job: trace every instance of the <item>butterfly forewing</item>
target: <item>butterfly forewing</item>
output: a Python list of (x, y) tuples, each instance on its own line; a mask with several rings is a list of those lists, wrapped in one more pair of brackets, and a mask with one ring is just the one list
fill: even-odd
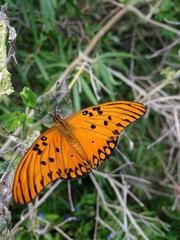
[(88, 160), (91, 164), (91, 167), (94, 169), (99, 165), (103, 163), (107, 156), (111, 155), (112, 150), (115, 148), (120, 134), (124, 129), (124, 128), (144, 115), (145, 111), (145, 105), (133, 102), (123, 101), (118, 101), (116, 102), (111, 102), (84, 109), (82, 111), (71, 116), (67, 120), (68, 124), (72, 127), (73, 133), (87, 153)]

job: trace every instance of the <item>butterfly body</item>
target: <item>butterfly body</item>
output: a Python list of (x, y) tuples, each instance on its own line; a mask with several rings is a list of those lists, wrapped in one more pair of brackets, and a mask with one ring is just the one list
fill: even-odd
[(66, 122), (68, 121), (64, 120), (57, 115), (52, 115), (54, 123), (57, 128), (59, 132), (68, 142), (72, 147), (80, 156), (82, 158), (85, 160), (89, 159), (88, 158), (80, 143), (76, 137), (74, 135), (72, 130), (73, 126), (71, 126)]
[(139, 103), (127, 101), (117, 101), (102, 104), (84, 109), (72, 115), (65, 119), (60, 118), (58, 115), (52, 115), (54, 123), (54, 126), (50, 128), (37, 138), (25, 155), (19, 164), (15, 174), (13, 186), (13, 197), (16, 202), (21, 204), (30, 202), (50, 183), (57, 179), (75, 179), (81, 177), (101, 165), (116, 147), (119, 135), (124, 129), (124, 128), (144, 115), (145, 111), (145, 106)]

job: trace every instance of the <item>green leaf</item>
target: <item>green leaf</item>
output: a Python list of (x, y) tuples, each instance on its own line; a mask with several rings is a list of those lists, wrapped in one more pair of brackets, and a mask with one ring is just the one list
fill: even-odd
[(81, 77), (80, 76), (80, 81), (85, 94), (86, 94), (86, 95), (92, 103), (92, 104), (97, 105), (98, 103), (91, 89), (88, 85), (86, 81), (87, 80), (85, 80)]
[(121, 58), (119, 59), (126, 58), (133, 59), (137, 59), (137, 57), (132, 54), (125, 52), (109, 52), (101, 54), (98, 58), (98, 60), (102, 60), (112, 58), (112, 59), (115, 58)]
[(38, 56), (35, 57), (35, 61), (37, 65), (37, 66), (39, 69), (41, 73), (44, 78), (44, 79), (48, 81), (49, 79), (49, 77), (47, 71), (45, 69), (45, 65), (42, 61)]
[(114, 84), (117, 84), (113, 78), (112, 74), (110, 72), (105, 64), (100, 61), (98, 61), (94, 66), (95, 71), (99, 71), (96, 73), (100, 76), (99, 77), (105, 85), (110, 92), (109, 96), (112, 101), (116, 100), (115, 99), (114, 92)]
[(32, 108), (36, 106), (36, 102), (37, 98), (36, 94), (33, 92), (32, 91), (30, 88), (26, 87), (23, 87), (25, 88), (21, 91), (20, 95), (22, 99), (24, 104), (27, 106), (32, 107)]
[(76, 111), (80, 111), (81, 107), (81, 103), (79, 94), (77, 82), (73, 87), (72, 91), (73, 89), (73, 100), (74, 110)]
[(47, 31), (53, 29), (55, 26), (55, 12), (57, 4), (57, 1), (53, 0), (49, 1), (50, 0), (40, 0), (40, 6), (43, 19), (43, 22), (45, 26), (45, 31)]
[(59, 219), (59, 215), (54, 213), (48, 213), (46, 214), (45, 215), (45, 219), (46, 219), (52, 222), (57, 221)]
[(0, 117), (1, 127), (3, 127), (7, 132), (11, 132), (18, 128), (20, 126), (21, 126), (24, 121), (26, 117), (27, 116), (23, 113), (16, 111), (12, 113), (7, 113), (3, 115)]

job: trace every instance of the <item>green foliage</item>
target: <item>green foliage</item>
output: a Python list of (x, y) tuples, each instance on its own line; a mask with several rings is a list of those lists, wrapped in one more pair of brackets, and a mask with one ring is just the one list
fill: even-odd
[(23, 124), (24, 120), (26, 119), (26, 115), (23, 113), (16, 111), (12, 113), (5, 113), (4, 115), (0, 116), (1, 127), (3, 127), (6, 131), (10, 133), (11, 132), (13, 131)]
[(82, 88), (84, 91), (87, 97), (92, 104), (95, 105), (98, 103), (92, 91), (89, 86), (85, 80), (85, 78), (84, 80), (81, 76), (80, 78), (80, 81)]
[(164, 0), (161, 5), (160, 8), (160, 10), (156, 16), (156, 18), (160, 20), (160, 21), (169, 20), (174, 21), (178, 21), (179, 19), (180, 8), (179, 7), (180, 5), (178, 0), (173, 1), (169, 0)]
[(36, 107), (36, 102), (37, 98), (35, 93), (33, 92), (32, 91), (30, 88), (26, 87), (24, 87), (20, 94), (20, 95), (22, 99), (24, 104), (29, 107)]
[[(174, 21), (176, 25), (176, 22), (179, 22), (180, 8), (180, 4), (178, 0), (173, 1), (169, 0), (164, 0), (161, 5), (158, 14), (156, 15), (156, 19), (158, 19), (160, 21), (170, 21), (172, 24)], [(166, 30), (162, 30), (162, 34), (166, 37), (173, 40), (174, 34)]]
[(73, 96), (74, 102), (73, 103), (74, 109), (75, 111), (79, 111), (81, 109), (81, 105), (80, 98), (78, 91), (78, 84), (76, 83), (73, 88)]
[[(45, 31), (52, 30), (54, 27), (55, 29), (55, 21), (56, 21), (55, 17), (55, 13), (57, 5), (57, 1), (55, 0), (50, 1), (46, 0), (40, 0), (40, 7), (43, 19), (44, 27)], [(48, 12), (47, 10), (48, 8)]]

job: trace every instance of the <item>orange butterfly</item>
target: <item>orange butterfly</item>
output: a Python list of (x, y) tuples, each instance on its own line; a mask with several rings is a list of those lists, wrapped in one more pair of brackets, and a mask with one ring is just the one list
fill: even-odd
[(54, 123), (54, 126), (50, 128), (41, 135), (36, 140), (29, 149), (19, 164), (15, 174), (13, 186), (13, 197), (16, 202), (21, 204), (31, 202), (40, 192), (47, 185), (57, 179), (76, 179), (90, 172), (104, 162), (107, 156), (111, 155), (113, 149), (115, 149), (119, 135), (127, 126), (138, 119), (143, 116), (146, 110), (144, 105), (139, 103), (127, 101), (114, 101), (86, 108), (74, 114), (63, 120), (57, 115), (52, 115)]

